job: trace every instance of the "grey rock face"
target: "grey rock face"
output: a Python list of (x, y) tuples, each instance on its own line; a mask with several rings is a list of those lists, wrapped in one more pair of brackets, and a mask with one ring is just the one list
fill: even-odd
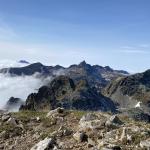
[(148, 140), (142, 141), (140, 143), (140, 147), (143, 148), (147, 148), (145, 149), (150, 150), (150, 139), (146, 139)]
[(118, 127), (124, 123), (117, 117), (119, 116), (114, 115), (112, 116), (106, 121), (105, 125), (109, 128), (114, 128)]
[(148, 113), (144, 112), (145, 111), (139, 108), (130, 108), (132, 109), (127, 109), (123, 111), (124, 114), (133, 119), (137, 121), (141, 121), (150, 122), (150, 115)]
[(90, 87), (87, 81), (88, 80), (81, 80), (77, 83), (75, 84), (73, 80), (66, 76), (60, 76), (51, 81), (48, 86), (44, 86), (39, 89), (38, 93), (33, 93), (29, 95), (26, 101), (26, 104), (19, 109), (24, 110), (49, 110), (54, 109), (58, 107), (62, 107), (66, 109), (70, 109), (87, 110), (96, 110), (107, 111), (111, 111), (115, 112), (116, 110), (114, 103), (108, 98), (104, 97), (103, 95), (98, 93), (95, 89)]
[(76, 132), (73, 136), (73, 138), (79, 142), (83, 142), (88, 141), (88, 136), (83, 132), (77, 131), (79, 132)]
[(104, 128), (106, 120), (107, 120), (107, 117), (99, 115), (98, 117), (97, 115), (90, 113), (89, 113), (85, 115), (80, 119), (79, 126), (79, 128), (83, 130), (90, 129), (100, 129)]
[(45, 138), (45, 139), (41, 141), (31, 148), (31, 150), (44, 150), (53, 149), (54, 147), (55, 141), (51, 138)]
[(52, 117), (54, 118), (57, 117), (61, 117), (65, 115), (65, 110), (62, 108), (58, 107), (57, 109), (53, 110), (52, 110), (48, 113), (46, 117), (50, 117), (48, 118)]
[(120, 108), (132, 108), (136, 107), (137, 103), (141, 102), (144, 107), (143, 109), (149, 111), (150, 103), (150, 70), (145, 71), (145, 72), (132, 75), (130, 75), (126, 77), (118, 78), (110, 83), (111, 84), (108, 84), (104, 91), (104, 95), (108, 96), (109, 97), (116, 103), (117, 103)]
[(1, 120), (5, 122), (6, 121), (10, 118), (10, 115), (6, 114), (4, 114), (1, 119)]
[(10, 98), (7, 102), (4, 108), (5, 110), (13, 112), (14, 111), (18, 111), (20, 107), (20, 106), (24, 104), (24, 101), (23, 101), (19, 98), (10, 97)]

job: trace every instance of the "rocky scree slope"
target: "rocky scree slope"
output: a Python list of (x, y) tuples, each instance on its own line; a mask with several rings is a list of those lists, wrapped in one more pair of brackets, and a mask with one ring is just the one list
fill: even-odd
[(15, 113), (0, 113), (0, 149), (5, 150), (68, 150), (129, 150), (146, 150), (150, 149), (150, 124), (142, 122), (136, 122), (129, 118), (121, 114), (117, 115), (107, 114), (109, 113), (95, 112), (71, 111), (64, 110), (63, 108), (58, 108), (49, 112), (41, 112), (23, 111)]

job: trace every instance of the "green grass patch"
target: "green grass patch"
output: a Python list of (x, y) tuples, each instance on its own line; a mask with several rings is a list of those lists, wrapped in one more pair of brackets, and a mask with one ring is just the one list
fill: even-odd
[(90, 111), (82, 111), (75, 110), (71, 111), (76, 118), (79, 119), (84, 115), (88, 113)]
[(48, 112), (44, 112), (30, 111), (20, 111), (18, 112), (12, 113), (13, 116), (19, 120), (23, 122), (27, 122), (30, 121), (31, 118), (40, 117), (41, 120), (45, 118), (47, 113)]

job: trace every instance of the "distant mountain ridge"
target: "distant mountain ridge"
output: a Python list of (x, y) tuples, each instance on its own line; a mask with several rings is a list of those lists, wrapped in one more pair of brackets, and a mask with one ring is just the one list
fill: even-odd
[(0, 70), (0, 73), (8, 73), (13, 76), (23, 76), (21, 75), (31, 76), (37, 74), (36, 78), (40, 77), (45, 78), (50, 77), (51, 79), (46, 82), (43, 87), (37, 87), (38, 91), (37, 93), (31, 93), (27, 98), (24, 106), (21, 107), (21, 110), (45, 110), (54, 109), (58, 107), (63, 107), (67, 109), (91, 110), (111, 111), (114, 112), (116, 111), (116, 107), (113, 101), (109, 98), (101, 94), (102, 89), (104, 89), (107, 84), (119, 77), (124, 77), (130, 75), (126, 71), (114, 70), (108, 66), (104, 67), (97, 65), (92, 65), (88, 64), (84, 61), (78, 64), (79, 65), (74, 64), (66, 68), (58, 65), (54, 66), (46, 66), (38, 62), (39, 63), (30, 64), (26, 66), (22, 67), (10, 68), (4, 68)]
[(106, 86), (107, 83), (111, 80), (121, 76), (121, 77), (124, 76), (128, 75), (129, 73), (125, 71), (115, 70), (114, 70), (108, 66), (104, 67), (97, 65), (93, 65), (88, 64), (84, 61), (77, 65), (72, 65), (66, 68), (58, 65), (54, 66), (46, 66), (38, 62), (38, 63), (31, 64), (27, 66), (23, 67), (10, 68), (6, 68), (0, 69), (0, 73), (9, 73), (12, 75), (18, 75), (16, 76), (25, 75), (32, 75), (36, 73), (40, 73), (43, 76), (53, 76), (64, 75), (68, 76), (73, 79), (73, 80), (78, 81), (81, 79), (87, 79), (89, 83), (89, 84), (100, 87), (100, 88)]

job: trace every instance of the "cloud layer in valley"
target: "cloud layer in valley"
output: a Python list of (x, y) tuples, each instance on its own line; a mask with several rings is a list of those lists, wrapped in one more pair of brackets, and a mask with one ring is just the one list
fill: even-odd
[[(5, 105), (9, 98), (13, 96), (13, 97), (22, 98), (20, 99), (25, 100), (29, 94), (33, 92), (37, 92), (37, 89), (41, 86), (45, 84), (50, 80), (51, 80), (51, 77), (43, 79), (44, 78), (37, 78), (37, 74), (35, 74), (31, 76), (13, 76), (13, 77), (8, 74), (0, 74), (0, 105), (0, 109)], [(25, 65), (26, 64), (21, 64), (15, 61), (3, 60), (4, 61), (0, 61), (0, 68), (11, 67), (20, 67)]]

